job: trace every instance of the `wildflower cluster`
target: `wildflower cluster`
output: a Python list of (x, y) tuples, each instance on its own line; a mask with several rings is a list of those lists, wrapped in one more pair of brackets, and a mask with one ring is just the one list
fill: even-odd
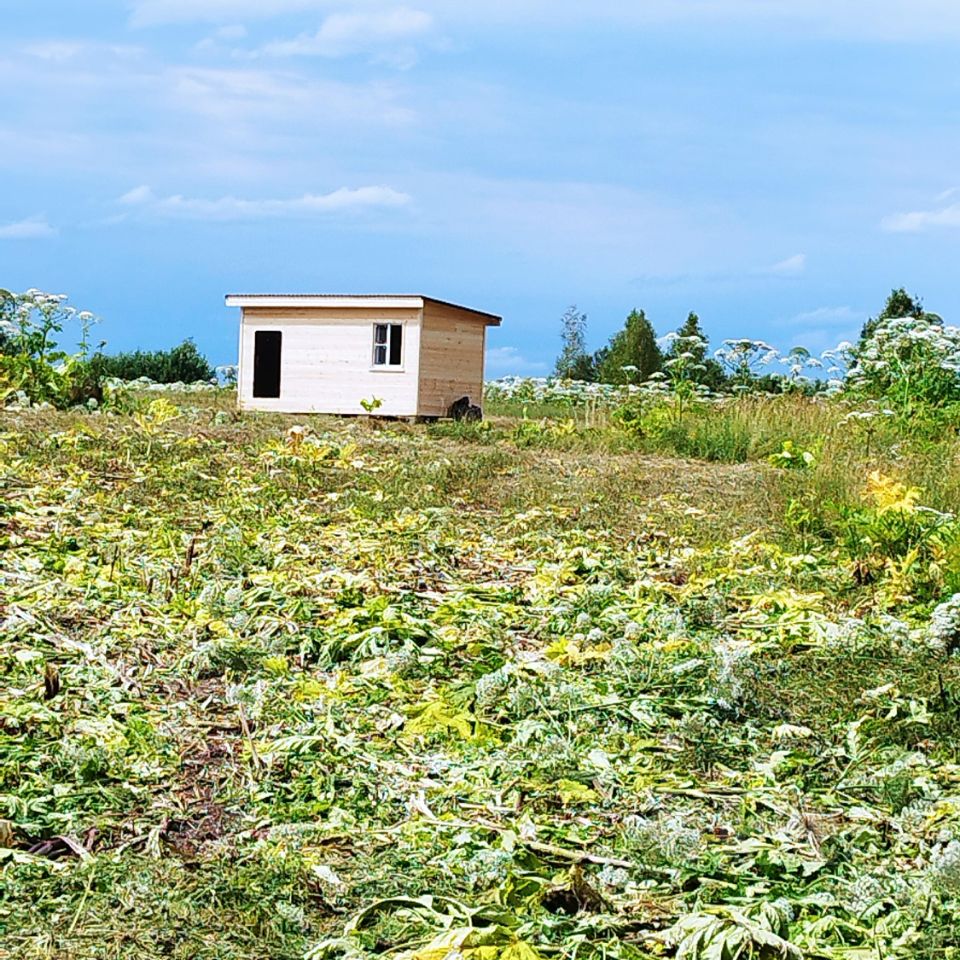
[(919, 404), (940, 404), (960, 399), (960, 329), (925, 316), (887, 319), (878, 323), (870, 335), (860, 345), (846, 379), (848, 388), (868, 395), (885, 397), (900, 408), (909, 410)]
[(550, 377), (531, 377), (507, 376), (485, 383), (485, 401), (490, 402), (533, 403), (554, 404), (562, 406), (578, 406), (592, 404), (603, 406), (615, 406), (625, 398), (640, 391), (640, 386), (632, 384), (617, 385)]

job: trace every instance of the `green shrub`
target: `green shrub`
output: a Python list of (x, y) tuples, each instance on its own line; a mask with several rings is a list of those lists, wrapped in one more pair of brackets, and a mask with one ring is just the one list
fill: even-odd
[(198, 350), (192, 339), (186, 339), (180, 345), (168, 350), (126, 352), (103, 357), (106, 375), (124, 380), (133, 380), (144, 377), (159, 383), (191, 383), (202, 380), (212, 380), (216, 374), (208, 361)]
[(807, 496), (788, 500), (785, 513), (785, 524), (807, 544), (811, 538), (836, 545), (845, 559), (851, 563), (856, 580), (861, 583), (882, 582), (891, 599), (909, 596), (925, 600), (935, 596), (946, 587), (955, 588), (960, 576), (960, 527), (954, 514), (937, 510), (920, 503), (921, 491), (874, 469), (856, 494), (851, 490), (835, 498), (808, 491)]
[(771, 465), (783, 469), (807, 469), (815, 465), (817, 456), (811, 451), (800, 448), (790, 439), (783, 441), (781, 450), (768, 456), (768, 461)]
[(649, 401), (642, 395), (637, 394), (628, 397), (622, 404), (615, 408), (612, 414), (613, 422), (632, 437), (637, 438), (645, 436), (646, 430), (645, 421), (649, 406)]
[(842, 530), (847, 550), (852, 556), (897, 561), (912, 557), (928, 563), (936, 562), (944, 547), (957, 537), (956, 519), (951, 515), (920, 505), (921, 491), (875, 471), (868, 478), (863, 507), (842, 510)]

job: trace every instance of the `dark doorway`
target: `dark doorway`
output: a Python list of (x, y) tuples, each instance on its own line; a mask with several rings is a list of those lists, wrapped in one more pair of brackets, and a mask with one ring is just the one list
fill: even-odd
[(278, 331), (255, 331), (253, 394), (255, 398), (280, 398), (282, 333)]

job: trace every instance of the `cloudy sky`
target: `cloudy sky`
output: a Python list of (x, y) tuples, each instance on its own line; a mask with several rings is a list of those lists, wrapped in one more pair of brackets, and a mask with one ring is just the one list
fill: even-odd
[(737, 333), (820, 349), (854, 334), (892, 286), (905, 285), (950, 320), (960, 316), (960, 164), (960, 6), (953, 0), (428, 0), (85, 0), (35, 0), (7, 5), (0, 62), (0, 286), (58, 291), (104, 318), (100, 333), (114, 349), (167, 346), (191, 335), (216, 363), (234, 360), (237, 317), (222, 304), (226, 292), (419, 292), (504, 314), (504, 326), (491, 336), (490, 373), (545, 373), (556, 353), (558, 318), (571, 302), (588, 314), (591, 347), (604, 342), (633, 307), (643, 307), (663, 333), (696, 308), (714, 342)]

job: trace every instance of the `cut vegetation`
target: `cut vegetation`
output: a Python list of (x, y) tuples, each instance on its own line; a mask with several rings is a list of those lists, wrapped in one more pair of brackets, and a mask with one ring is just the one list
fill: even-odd
[(956, 462), (958, 443), (942, 431), (931, 441), (886, 422), (868, 446), (849, 440), (850, 409), (831, 401), (783, 397), (762, 408), (748, 398), (690, 420), (713, 428), (734, 417), (757, 437), (783, 423), (806, 424), (821, 437), (815, 462), (767, 464), (761, 439), (748, 463), (727, 465), (662, 456), (649, 436), (605, 418), (600, 425), (496, 416), (487, 424), (423, 426), (235, 415), (227, 392), (131, 399), (131, 414), (10, 411), (2, 421), (0, 494), (0, 956), (22, 958), (345, 958), (728, 957), (948, 957), (955, 948), (960, 884), (960, 673), (950, 651), (960, 638), (960, 611), (943, 602), (959, 585), (951, 516), (958, 496), (943, 464)]
[(931, 315), (877, 321), (830, 389), (801, 377), (799, 354), (772, 396), (750, 370), (763, 345), (731, 341), (737, 381), (727, 395), (707, 395), (693, 375), (701, 357), (681, 350), (646, 384), (511, 380), (488, 386), (485, 421), (424, 425), (235, 413), (236, 394), (207, 385), (159, 394), (103, 379), (95, 356), (58, 354), (49, 337), (65, 320), (63, 300), (31, 294), (7, 303), (6, 349), (0, 360), (0, 802), (0, 958), (224, 960), (537, 960), (956, 957), (960, 938), (960, 508), (959, 334)]

